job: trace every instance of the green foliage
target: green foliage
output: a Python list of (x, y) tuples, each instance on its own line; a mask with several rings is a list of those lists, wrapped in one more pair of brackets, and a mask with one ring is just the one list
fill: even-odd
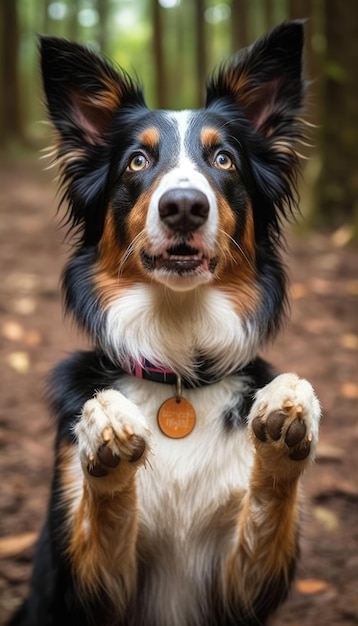
[(326, 77), (335, 82), (340, 83), (344, 83), (347, 79), (347, 72), (345, 68), (340, 64), (332, 61), (325, 64), (324, 69)]

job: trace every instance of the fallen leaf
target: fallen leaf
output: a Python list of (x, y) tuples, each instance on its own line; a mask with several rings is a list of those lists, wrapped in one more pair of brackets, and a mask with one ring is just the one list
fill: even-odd
[(349, 399), (358, 399), (358, 384), (353, 382), (345, 382), (347, 383), (343, 383), (340, 387), (340, 392), (343, 397)]
[(20, 324), (15, 321), (8, 321), (3, 324), (2, 329), (2, 335), (7, 339), (15, 342), (21, 340), (24, 334), (24, 329)]
[(354, 350), (358, 349), (358, 335), (352, 334), (344, 334), (340, 336), (341, 342), (341, 343), (343, 347), (350, 350)]
[(354, 296), (358, 295), (358, 281), (356, 280), (351, 280), (344, 283), (344, 284), (346, 292), (350, 295), (354, 295)]
[(331, 317), (325, 316), (327, 317), (313, 318), (307, 319), (302, 321), (302, 324), (307, 331), (314, 334), (321, 334), (324, 332), (333, 332), (335, 328), (335, 322)]
[(334, 293), (334, 288), (333, 283), (325, 279), (315, 277), (310, 280), (310, 287), (312, 292), (321, 295), (326, 295), (332, 293)]
[(38, 535), (36, 532), (29, 532), (18, 535), (14, 535), (0, 538), (0, 557), (5, 558), (17, 556), (29, 548), (33, 546), (33, 545), (37, 539)]
[(345, 450), (339, 447), (334, 445), (321, 442), (318, 442), (316, 453), (316, 459), (319, 461), (340, 461), (344, 458), (345, 454)]
[(340, 255), (337, 252), (333, 253), (322, 253), (316, 261), (317, 266), (320, 270), (331, 271), (336, 269), (339, 264), (340, 260)]
[(308, 293), (309, 293), (306, 285), (302, 283), (293, 283), (290, 287), (290, 295), (293, 300), (302, 299), (300, 298), (306, 297)]
[(349, 244), (352, 239), (354, 235), (354, 229), (352, 225), (347, 224), (342, 226), (334, 232), (331, 238), (333, 244), (336, 248), (340, 248), (344, 247)]
[(339, 518), (334, 512), (329, 509), (325, 507), (319, 506), (313, 507), (313, 514), (316, 520), (322, 525), (326, 531), (333, 532), (339, 528)]
[(298, 592), (305, 595), (311, 595), (321, 593), (329, 589), (330, 585), (326, 581), (317, 579), (304, 579), (296, 581), (295, 586)]
[(5, 278), (4, 283), (5, 288), (17, 293), (19, 292), (26, 293), (31, 293), (38, 285), (39, 280), (37, 275), (28, 273), (15, 272), (11, 273)]
[(42, 335), (39, 330), (34, 329), (32, 329), (27, 331), (26, 330), (24, 338), (25, 342), (28, 346), (36, 346), (41, 344), (42, 340)]
[(30, 361), (29, 356), (26, 352), (22, 352), (13, 352), (8, 355), (6, 359), (11, 368), (19, 373), (24, 374), (28, 372), (30, 365)]
[(16, 313), (23, 315), (30, 315), (35, 311), (36, 307), (36, 302), (34, 298), (28, 297), (22, 297), (18, 298), (12, 302), (12, 310)]

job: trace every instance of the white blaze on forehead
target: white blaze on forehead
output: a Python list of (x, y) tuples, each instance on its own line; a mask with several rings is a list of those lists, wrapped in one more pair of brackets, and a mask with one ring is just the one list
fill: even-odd
[(153, 194), (150, 203), (147, 218), (147, 232), (148, 238), (152, 245), (153, 249), (158, 249), (162, 246), (167, 232), (159, 216), (158, 207), (160, 199), (169, 189), (187, 188), (199, 190), (207, 197), (209, 204), (209, 214), (208, 219), (200, 229), (206, 238), (209, 248), (213, 246), (217, 236), (218, 220), (218, 210), (216, 196), (209, 182), (205, 176), (200, 170), (198, 164), (188, 155), (186, 137), (191, 131), (190, 125), (191, 111), (167, 112), (168, 117), (177, 127), (179, 145), (177, 151), (173, 145), (173, 152), (175, 149), (177, 158), (174, 167), (164, 174)]
[(190, 120), (191, 112), (186, 110), (185, 111), (173, 112), (168, 114), (171, 119), (176, 123), (178, 131), (179, 137), (179, 146), (180, 148), (178, 156), (178, 167), (189, 165), (191, 163), (192, 167), (194, 167), (194, 163), (190, 161), (187, 154), (185, 144), (185, 140), (188, 130), (190, 124)]

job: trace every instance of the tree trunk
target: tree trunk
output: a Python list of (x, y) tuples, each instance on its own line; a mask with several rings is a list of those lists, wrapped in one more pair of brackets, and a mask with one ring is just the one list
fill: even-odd
[(153, 47), (155, 76), (156, 102), (157, 107), (162, 109), (167, 107), (166, 80), (166, 76), (164, 58), (163, 29), (163, 20), (162, 9), (157, 0), (152, 0), (153, 30)]
[(340, 0), (325, 0), (326, 9), (325, 24), (326, 46), (325, 71), (323, 89), (323, 114), (321, 122), (321, 142), (322, 168), (318, 186), (318, 197), (316, 223), (331, 228), (336, 228), (343, 224), (357, 224), (358, 206), (358, 41), (358, 5), (355, 1), (348, 5)]
[[(289, 0), (289, 19), (298, 19), (305, 20), (304, 72), (304, 75), (310, 83), (308, 91), (309, 95), (307, 100), (308, 104), (308, 120), (316, 125), (320, 125), (322, 116), (321, 105), (322, 107), (322, 75), (323, 71), (322, 54), (315, 50), (313, 46), (314, 37), (315, 35), (320, 42), (325, 35), (322, 28), (322, 7), (318, 4), (312, 7), (312, 0)], [(304, 154), (307, 151), (303, 150)]]
[[(80, 4), (79, 0), (72, 0), (69, 9), (70, 9), (70, 13), (68, 21), (68, 26), (66, 35), (70, 40), (75, 41), (79, 41), (79, 30), (78, 13), (80, 8)], [(101, 4), (99, 2), (98, 9), (100, 17), (99, 24), (100, 22), (100, 35), (102, 31), (101, 16), (100, 8)]]
[(205, 29), (204, 13), (205, 11), (205, 0), (195, 0), (195, 10), (196, 32), (195, 45), (196, 43), (196, 51), (195, 55), (196, 63), (196, 79), (198, 92), (197, 95), (197, 107), (203, 106), (204, 92), (205, 82), (207, 77), (206, 58), (207, 60), (206, 52)]
[(231, 5), (231, 28), (232, 50), (234, 52), (246, 46), (250, 43), (249, 39), (248, 28), (249, 11), (248, 0), (232, 0)]
[(311, 0), (289, 0), (288, 6), (289, 18), (294, 20), (295, 19), (306, 19), (310, 17), (312, 9), (311, 8)]
[(99, 14), (98, 33), (98, 41), (101, 52), (105, 54), (109, 54), (108, 37), (108, 22), (109, 8), (109, 4), (108, 0), (97, 0), (97, 9)]
[(50, 32), (51, 26), (51, 20), (49, 14), (49, 9), (51, 2), (51, 0), (44, 0), (42, 11), (43, 12), (42, 19), (42, 29), (41, 34), (47, 34)]
[(1, 143), (6, 144), (15, 139), (22, 138), (22, 129), (20, 109), (18, 63), (19, 45), (19, 32), (18, 25), (17, 4), (16, 0), (2, 0), (0, 3), (0, 42), (2, 69), (0, 76), (0, 139)]
[(263, 8), (264, 14), (265, 30), (267, 30), (271, 29), (274, 25), (274, 11), (273, 0), (265, 0)]

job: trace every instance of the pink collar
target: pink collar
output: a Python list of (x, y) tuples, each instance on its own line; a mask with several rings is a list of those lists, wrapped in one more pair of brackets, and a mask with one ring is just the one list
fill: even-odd
[(129, 374), (138, 378), (167, 384), (177, 384), (178, 375), (173, 370), (150, 363), (147, 359), (143, 358), (139, 361), (131, 360), (130, 367), (125, 371)]

